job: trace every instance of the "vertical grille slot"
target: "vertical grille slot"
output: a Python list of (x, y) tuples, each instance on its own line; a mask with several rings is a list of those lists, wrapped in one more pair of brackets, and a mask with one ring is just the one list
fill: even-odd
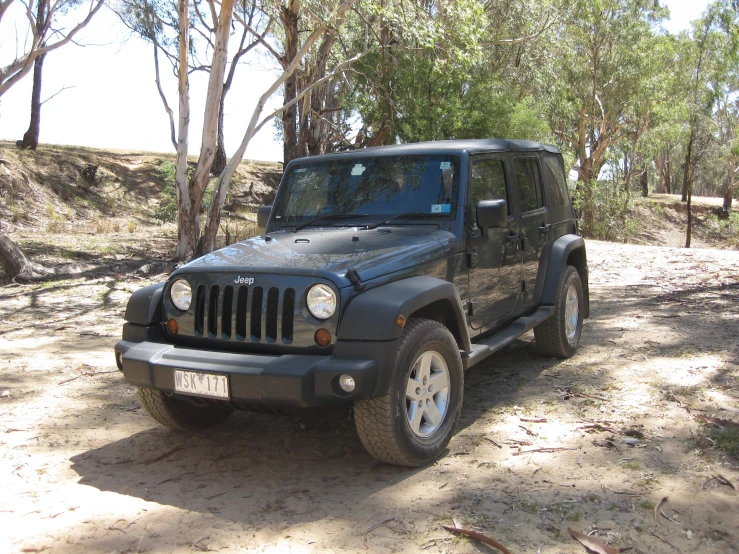
[(194, 331), (196, 336), (201, 336), (204, 334), (205, 300), (205, 285), (199, 285), (196, 290), (195, 301), (195, 306)]
[(279, 293), (279, 289), (275, 287), (271, 287), (268, 291), (266, 321), (266, 337), (268, 341), (273, 342), (277, 340), (278, 315)]
[(236, 334), (238, 340), (244, 340), (247, 335), (247, 309), (248, 287), (244, 286), (240, 286), (238, 292), (237, 298), (236, 319)]
[(251, 310), (251, 317), (250, 328), (252, 340), (258, 341), (261, 340), (262, 334), (262, 315), (263, 293), (262, 287), (258, 286), (254, 288), (252, 295)]
[(218, 327), (218, 309), (219, 287), (215, 285), (210, 287), (210, 293), (208, 301), (208, 313), (207, 317), (208, 323), (208, 334), (211, 339), (217, 337)]
[(293, 323), (295, 303), (295, 291), (292, 287), (285, 290), (283, 299), (282, 318), (282, 334), (283, 342), (287, 343), (291, 343), (293, 339), (293, 330), (294, 328)]
[(233, 300), (233, 287), (229, 285), (224, 288), (223, 297), (223, 306), (221, 312), (221, 328), (222, 338), (226, 339), (230, 339), (232, 334), (232, 318), (233, 310), (232, 306)]

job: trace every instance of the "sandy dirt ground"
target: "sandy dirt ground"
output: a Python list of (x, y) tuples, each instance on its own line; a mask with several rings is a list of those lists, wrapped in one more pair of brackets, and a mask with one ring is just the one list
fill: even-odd
[(615, 547), (643, 553), (739, 552), (739, 491), (739, 462), (718, 450), (713, 428), (704, 417), (739, 420), (739, 252), (622, 245), (589, 241), (592, 316), (585, 324), (581, 351), (565, 362), (536, 354), (532, 333), (466, 373), (463, 418), (446, 456), (426, 468), (408, 469), (378, 463), (362, 449), (348, 411), (288, 417), (238, 413), (217, 431), (200, 434), (175, 433), (155, 424), (140, 406), (135, 392), (115, 369), (112, 348), (119, 335), (125, 303), (131, 291), (164, 277), (137, 273), (124, 266), (119, 273), (0, 288), (0, 552), (109, 553), (160, 552), (494, 552), (490, 547), (445, 532), (441, 525), (455, 525), (483, 532), (517, 553), (580, 553), (586, 550), (569, 536), (568, 527)]

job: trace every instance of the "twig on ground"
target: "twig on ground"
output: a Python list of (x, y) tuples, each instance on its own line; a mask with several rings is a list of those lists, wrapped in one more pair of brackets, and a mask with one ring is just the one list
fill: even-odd
[(664, 543), (670, 546), (674, 549), (678, 550), (678, 548), (667, 540), (656, 533), (652, 532), (649, 533), (660, 540)]
[(167, 452), (151, 460), (143, 462), (143, 465), (148, 465), (160, 461), (169, 456), (184, 449), (186, 445), (181, 445), (175, 448), (174, 448)]
[(540, 452), (545, 453), (549, 453), (561, 451), (572, 450), (576, 450), (575, 448), (561, 447), (544, 447), (542, 448), (538, 448), (534, 449), (524, 450), (511, 453), (515, 456), (530, 453)]
[(490, 442), (499, 448), (504, 448), (500, 444), (491, 438), (487, 437), (482, 437), (486, 440)]
[(525, 427), (521, 425), (518, 426), (525, 431), (528, 435), (534, 437), (538, 437), (538, 434), (537, 434)]
[(95, 372), (83, 373), (74, 377), (64, 380), (56, 385), (62, 385), (75, 380), (81, 377), (99, 375), (101, 374), (116, 373), (120, 371), (116, 369), (116, 370), (103, 371), (99, 372)]
[(542, 423), (548, 422), (548, 418), (526, 418), (522, 417), (518, 419), (523, 422)]
[(457, 527), (453, 527), (444, 525), (443, 528), (448, 531), (457, 534), (461, 534), (493, 547), (506, 554), (511, 554), (510, 550), (500, 543), (480, 533), (473, 531)]
[(386, 524), (391, 521), (396, 519), (392, 517), (370, 526), (365, 530), (362, 541), (362, 545), (363, 549), (368, 550), (369, 546), (366, 541), (368, 534), (374, 530)]
[(659, 519), (658, 515), (661, 507), (668, 499), (667, 495), (661, 499), (657, 504), (654, 509), (654, 520), (656, 525), (659, 526)]
[(665, 518), (672, 522), (677, 524), (680, 525), (680, 522), (674, 519), (669, 516), (662, 510), (660, 510), (660, 514)]

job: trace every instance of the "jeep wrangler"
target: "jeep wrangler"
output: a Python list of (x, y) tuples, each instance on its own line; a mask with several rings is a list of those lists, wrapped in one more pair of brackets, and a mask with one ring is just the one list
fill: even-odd
[(175, 430), (201, 430), (221, 423), (236, 409), (273, 409), (351, 403), (360, 440), (372, 456), (389, 463), (419, 467), (444, 453), (461, 415), (464, 372), (533, 328), (537, 347), (545, 356), (570, 357), (578, 347), (584, 318), (589, 316), (588, 268), (584, 240), (578, 235), (560, 152), (554, 147), (526, 141), (490, 139), (442, 141), (381, 147), (293, 160), (287, 165), (273, 205), (258, 210), (261, 235), (210, 253), (174, 271), (167, 281), (135, 291), (127, 306), (122, 338), (115, 348), (116, 363), (127, 381), (138, 388), (143, 406), (156, 421)]

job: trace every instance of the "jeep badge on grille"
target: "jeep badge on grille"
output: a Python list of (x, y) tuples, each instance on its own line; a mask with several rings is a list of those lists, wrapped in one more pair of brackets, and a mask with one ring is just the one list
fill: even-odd
[(235, 279), (234, 283), (237, 284), (241, 284), (252, 285), (254, 281), (254, 278), (247, 278), (239, 276), (238, 275)]

